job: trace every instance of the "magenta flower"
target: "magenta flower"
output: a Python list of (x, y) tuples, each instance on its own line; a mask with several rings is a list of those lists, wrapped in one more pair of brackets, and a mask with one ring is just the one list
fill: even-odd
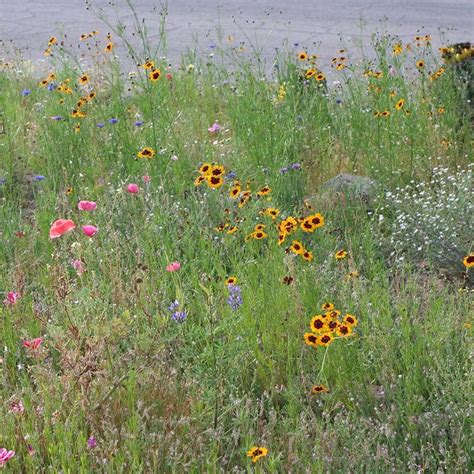
[(97, 445), (97, 441), (95, 437), (94, 436), (90, 436), (87, 441), (87, 444), (88, 448), (92, 449), (96, 447)]
[(28, 453), (30, 456), (34, 456), (36, 453), (35, 449), (30, 445), (27, 445), (27, 449)]
[(8, 305), (12, 305), (16, 304), (16, 303), (20, 297), (20, 296), (17, 292), (13, 291), (9, 291), (11, 292), (8, 292), (6, 298), (3, 302), (4, 304)]
[(83, 233), (89, 237), (92, 237), (97, 233), (98, 229), (98, 228), (92, 225), (84, 225), (86, 226), (82, 226)]
[(208, 128), (208, 131), (211, 133), (216, 133), (220, 131), (221, 130), (221, 126), (219, 125), (217, 121), (212, 125), (212, 126)]
[(77, 271), (78, 275), (80, 275), (85, 272), (85, 269), (81, 260), (77, 259), (71, 262), (71, 264), (76, 271)]
[(24, 340), (22, 343), (24, 347), (35, 350), (42, 344), (43, 340), (42, 338), (36, 338), (29, 341), (28, 340)]
[(80, 201), (78, 204), (78, 209), (82, 211), (92, 211), (96, 210), (97, 206), (96, 202), (92, 201)]
[(10, 408), (10, 409), (12, 413), (21, 414), (24, 412), (24, 407), (22, 401), (20, 400), (21, 401), (11, 403)]
[(169, 272), (173, 272), (177, 271), (181, 268), (181, 264), (178, 262), (172, 262), (166, 266), (166, 271)]
[(132, 193), (130, 194), (135, 194), (139, 192), (139, 187), (138, 185), (134, 183), (129, 183), (127, 187), (127, 192)]
[(151, 179), (151, 177), (147, 175), (145, 175), (144, 177), (143, 175), (143, 179), (142, 177), (144, 183), (146, 184), (150, 183)]
[(15, 451), (8, 451), (8, 450), (4, 448), (0, 448), (0, 467), (3, 467), (4, 464), (15, 455)]

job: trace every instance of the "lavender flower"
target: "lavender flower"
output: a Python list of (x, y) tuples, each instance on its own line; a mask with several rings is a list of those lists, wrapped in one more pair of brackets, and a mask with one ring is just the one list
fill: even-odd
[(291, 167), (293, 170), (297, 170), (301, 169), (301, 164), (299, 163), (293, 163), (291, 166)]
[(105, 124), (104, 123), (98, 123), (95, 125), (99, 128), (101, 128), (105, 127)]
[(178, 300), (176, 300), (172, 302), (168, 308), (168, 310), (172, 312), (176, 311), (179, 306), (179, 304)]
[(24, 89), (22, 92), (22, 94), (24, 97), (29, 95), (31, 94), (31, 90), (27, 89)]
[(111, 118), (107, 120), (109, 121), (108, 122), (111, 124), (116, 124), (119, 120), (116, 118)]
[(138, 127), (142, 126), (144, 122), (142, 121), (138, 121), (134, 122), (134, 124), (137, 128)]
[(90, 436), (87, 441), (87, 444), (88, 448), (92, 449), (96, 447), (97, 445), (97, 441), (95, 437), (94, 436)]
[(279, 171), (282, 175), (287, 173), (288, 171), (288, 167), (281, 167)]
[(243, 303), (243, 301), (241, 293), (241, 287), (238, 285), (228, 285), (229, 295), (227, 302), (233, 311), (236, 311)]
[(45, 176), (41, 175), (35, 175), (34, 178), (35, 181), (43, 181), (45, 178)]
[(47, 87), (47, 90), (51, 92), (51, 91), (55, 90), (57, 86), (53, 83), (49, 83)]
[(56, 116), (52, 116), (51, 119), (55, 121), (59, 121), (62, 120), (62, 116), (58, 116), (60, 115)]
[(171, 316), (174, 321), (178, 323), (183, 323), (187, 316), (186, 312), (182, 311), (176, 311), (174, 312), (173, 312), (172, 316)]

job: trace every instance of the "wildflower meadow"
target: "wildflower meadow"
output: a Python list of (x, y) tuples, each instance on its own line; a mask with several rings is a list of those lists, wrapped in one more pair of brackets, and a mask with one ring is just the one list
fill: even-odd
[[(77, 39), (54, 32), (44, 42), (45, 70), (35, 70), (19, 56), (0, 60), (0, 466), (7, 472), (305, 472), (470, 472), (473, 468), (469, 420), (472, 415), (472, 373), (468, 355), (472, 347), (472, 290), (474, 282), (472, 108), (473, 48), (469, 43), (433, 48), (431, 32), (415, 32), (409, 40), (375, 31), (365, 55), (344, 44), (331, 61), (321, 65), (315, 45), (290, 45), (265, 58), (245, 37), (218, 35), (210, 53), (191, 49), (176, 62), (167, 60), (165, 34), (152, 41), (138, 15), (134, 31), (121, 28), (103, 16)], [(88, 53), (79, 57), (77, 43)]]

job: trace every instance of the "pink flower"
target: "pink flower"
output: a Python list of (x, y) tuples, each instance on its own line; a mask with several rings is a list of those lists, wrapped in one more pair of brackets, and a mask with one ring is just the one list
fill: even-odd
[(35, 449), (30, 445), (27, 445), (27, 449), (28, 453), (30, 456), (34, 456), (36, 453)]
[(96, 210), (97, 206), (96, 202), (92, 201), (80, 201), (78, 204), (78, 209), (82, 211), (92, 211)]
[(166, 73), (165, 77), (169, 80), (172, 80), (173, 76), (171, 73)]
[(208, 131), (211, 133), (216, 133), (220, 131), (221, 130), (221, 126), (219, 125), (217, 121), (212, 125), (212, 126), (208, 128)]
[(86, 271), (81, 260), (77, 259), (73, 261), (70, 263), (77, 272), (79, 276), (80, 275)]
[(89, 237), (92, 237), (97, 233), (98, 229), (98, 228), (92, 225), (84, 225), (86, 226), (82, 226), (83, 233)]
[(173, 272), (177, 271), (181, 268), (181, 264), (178, 262), (172, 262), (166, 266), (166, 271), (171, 272)]
[(49, 233), (50, 239), (53, 239), (61, 236), (69, 232), (75, 228), (76, 227), (73, 221), (69, 220), (59, 219), (54, 222), (51, 227)]
[(147, 184), (151, 181), (151, 177), (147, 175), (145, 175), (144, 177), (143, 175), (143, 179), (142, 177), (144, 183)]
[(20, 400), (21, 401), (11, 403), (10, 408), (11, 412), (13, 413), (22, 414), (24, 411), (24, 407), (22, 401)]
[(87, 441), (87, 444), (88, 448), (92, 449), (96, 447), (97, 445), (97, 441), (95, 437), (94, 436), (90, 436)]
[(3, 302), (4, 304), (8, 305), (12, 305), (16, 304), (16, 303), (20, 297), (20, 296), (17, 292), (11, 291), (9, 293), (8, 291), (6, 298)]
[(138, 185), (134, 183), (129, 183), (127, 187), (127, 192), (132, 193), (130, 194), (135, 194), (139, 192), (139, 187)]
[(42, 344), (43, 340), (42, 338), (35, 338), (35, 339), (28, 341), (29, 340), (24, 340), (22, 343), (24, 347), (29, 348), (34, 350), (36, 349)]
[(15, 451), (8, 451), (8, 450), (4, 448), (0, 448), (0, 467), (3, 467), (4, 464), (15, 455)]

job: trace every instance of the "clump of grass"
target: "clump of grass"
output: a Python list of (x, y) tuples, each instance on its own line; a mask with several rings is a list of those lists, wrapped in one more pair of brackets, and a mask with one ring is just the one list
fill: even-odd
[[(350, 51), (339, 52), (325, 71), (308, 50), (277, 56), (269, 69), (257, 49), (246, 53), (241, 43), (216, 48), (214, 59), (189, 53), (180, 66), (170, 67), (162, 57), (166, 37), (153, 46), (140, 20), (134, 26), (142, 45), (137, 48), (122, 26), (116, 27), (103, 16), (111, 36), (85, 32), (83, 40), (99, 53), (95, 67), (87, 68), (58, 41), (50, 39), (51, 71), (38, 79), (7, 66), (0, 73), (0, 105), (6, 131), (0, 138), (1, 302), (0, 415), (4, 421), (0, 435), (1, 460), (13, 470), (170, 472), (231, 470), (304, 471), (468, 471), (470, 467), (467, 419), (469, 408), (468, 357), (470, 330), (468, 293), (458, 291), (459, 281), (444, 281), (413, 268), (390, 266), (364, 209), (351, 203), (320, 209), (303, 199), (338, 172), (355, 172), (380, 181), (407, 215), (417, 215), (408, 204), (420, 204), (424, 214), (410, 226), (433, 222), (421, 203), (399, 195), (407, 187), (422, 190), (457, 227), (459, 208), (471, 210), (466, 179), (471, 173), (470, 125), (457, 113), (460, 98), (450, 68), (429, 80), (443, 65), (425, 37), (406, 44), (383, 35), (375, 36), (375, 60), (353, 61)], [(448, 261), (469, 248), (465, 229), (459, 227), (459, 242), (450, 242)], [(127, 76), (116, 53), (121, 42), (138, 67)], [(412, 243), (394, 227), (384, 241)], [(436, 258), (438, 249), (428, 246), (425, 257)], [(425, 177), (439, 177), (439, 187)]]

